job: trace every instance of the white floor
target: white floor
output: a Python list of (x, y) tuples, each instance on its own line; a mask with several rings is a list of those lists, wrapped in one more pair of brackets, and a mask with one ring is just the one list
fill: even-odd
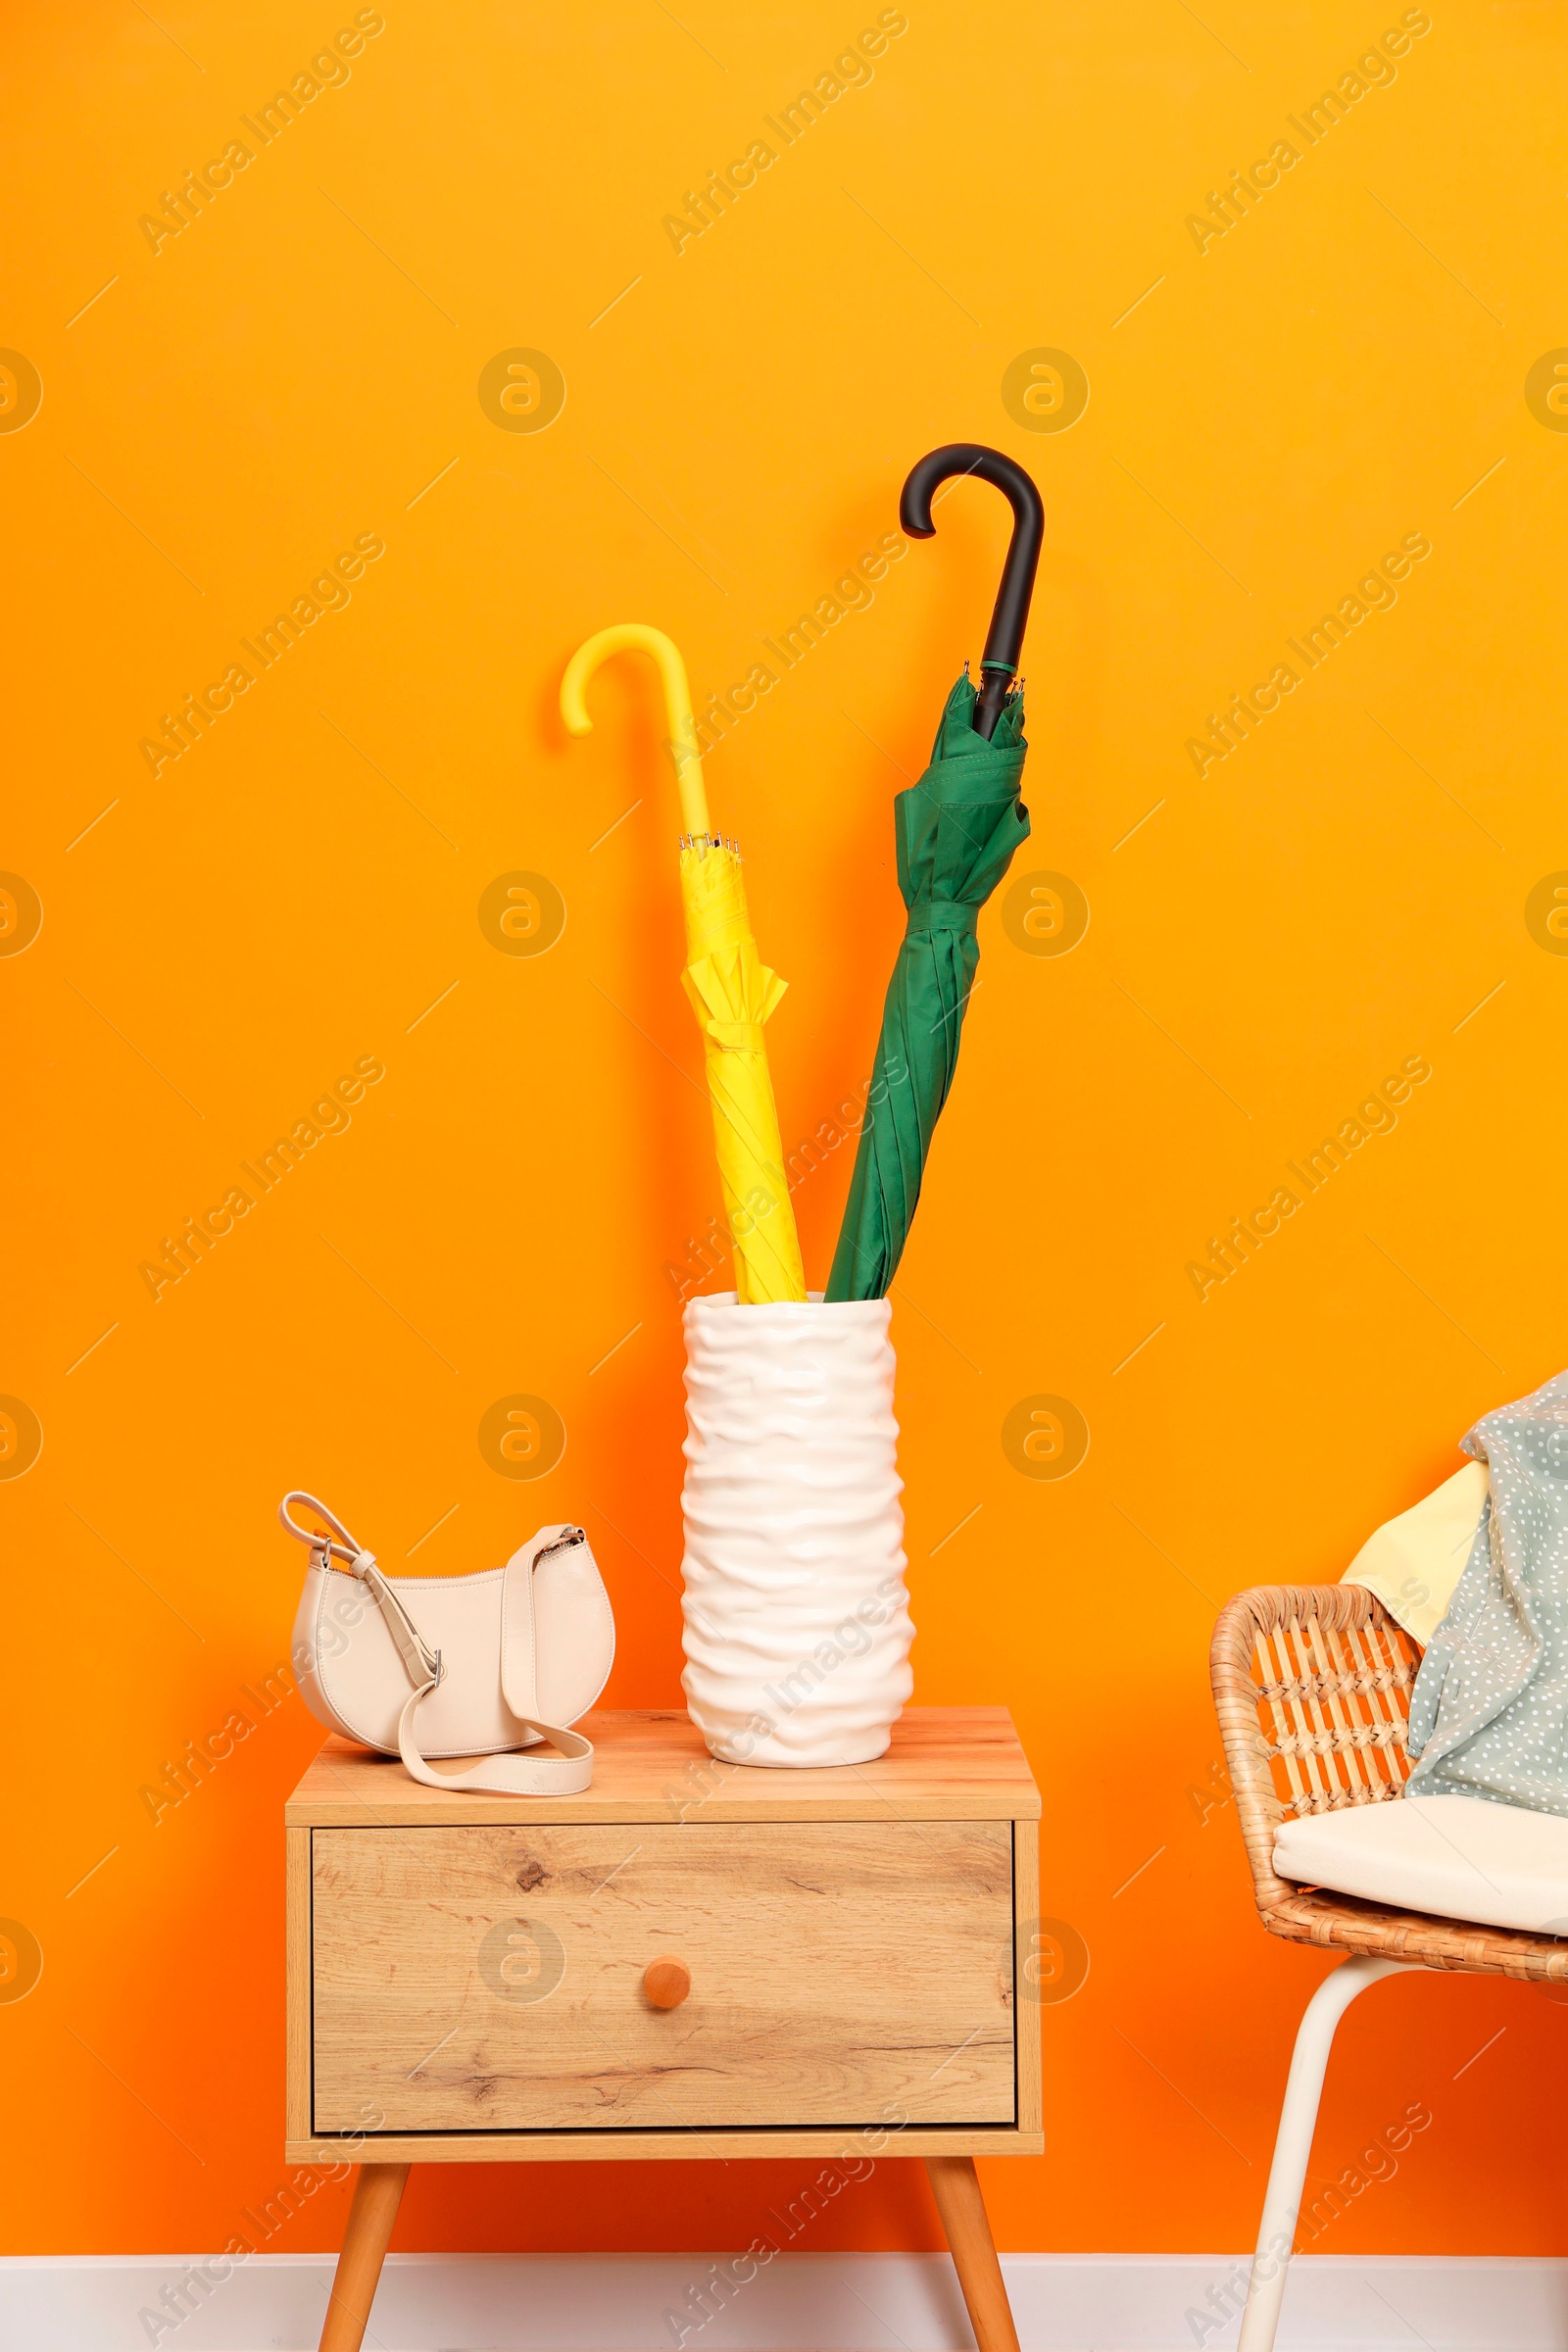
[[(715, 2294), (713, 2267), (728, 2256), (393, 2256), (388, 2260), (367, 2341), (368, 2352), (958, 2352), (972, 2343), (951, 2265), (942, 2255), (779, 2255), (766, 2271)], [(257, 2256), (224, 2277), (194, 2270), (201, 2257), (0, 2259), (0, 2345), (11, 2352), (314, 2352), (332, 2267), (328, 2257)], [(1568, 2352), (1568, 2260), (1303, 2257), (1294, 2268), (1280, 2342), (1287, 2352)], [(1178, 2352), (1234, 2345), (1247, 2267), (1241, 2256), (1019, 2255), (1003, 2258), (1024, 2352)]]

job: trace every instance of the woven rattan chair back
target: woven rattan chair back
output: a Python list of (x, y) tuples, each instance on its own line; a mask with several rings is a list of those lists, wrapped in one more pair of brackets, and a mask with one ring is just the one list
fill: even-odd
[(1268, 1930), (1290, 1939), (1454, 1969), (1544, 1980), (1568, 1979), (1568, 1943), (1510, 1929), (1438, 1919), (1282, 1880), (1273, 1869), (1274, 1833), (1289, 1817), (1401, 1799), (1410, 1769), (1407, 1742), (1409, 1700), (1421, 1651), (1366, 1588), (1352, 1585), (1250, 1588), (1227, 1602), (1216, 1624), (1210, 1658), (1213, 1692), (1259, 1914)]
[(1221, 1613), (1212, 1644), (1211, 1674), (1226, 1754), (1260, 1908), (1270, 1907), (1293, 1890), (1272, 1872), (1274, 1833), (1285, 1818), (1399, 1798), (1410, 1768), (1406, 1748), (1409, 1696), (1420, 1652), (1366, 1587), (1337, 1586), (1324, 1588), (1259, 1587), (1236, 1596)]

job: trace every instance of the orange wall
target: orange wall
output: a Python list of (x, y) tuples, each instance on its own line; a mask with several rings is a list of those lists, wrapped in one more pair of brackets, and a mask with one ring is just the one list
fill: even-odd
[[(700, 698), (729, 685), (891, 525), (908, 463), (955, 436), (997, 442), (1037, 473), (1049, 521), (1028, 652), (1033, 836), (1014, 872), (1071, 876), (1093, 915), (1070, 955), (1025, 953), (993, 907), (960, 1067), (896, 1299), (918, 1698), (1009, 1704), (1046, 1793), (1046, 1910), (1087, 1940), (1089, 1981), (1045, 2017), (1052, 2153), (990, 2173), (1000, 2235), (1015, 2248), (1222, 2248), (1250, 2240), (1293, 2022), (1323, 1964), (1258, 1930), (1218, 1768), (1204, 1653), (1216, 1603), (1250, 1581), (1335, 1577), (1367, 1532), (1449, 1471), (1469, 1421), (1560, 1368), (1568, 1242), (1561, 1211), (1565, 960), (1526, 900), (1568, 861), (1561, 774), (1565, 420), (1525, 381), (1561, 345), (1568, 37), (1553, 10), (1448, 8), (1313, 146), (1287, 122), (1401, 19), (1396, 6), (1027, 7), (907, 0), (907, 27), (717, 223), (677, 253), (662, 220), (878, 19), (876, 6), (441, 10), (410, 0), (269, 147), (242, 127), (354, 10), (172, 7), (13, 12), (5, 108), (11, 272), (1, 337), (40, 372), (42, 409), (0, 442), (6, 512), (8, 868), (38, 894), (42, 931), (0, 966), (10, 1062), (4, 1389), (38, 1416), (42, 1455), (0, 1493), (10, 1561), (10, 1832), (0, 1908), (39, 1938), (43, 1979), (0, 2019), (13, 2104), (6, 2240), (21, 2250), (215, 2247), (281, 2182), (281, 1800), (320, 1735), (291, 1698), (156, 1825), (140, 1792), (284, 1654), (303, 1560), (271, 1519), (286, 1485), (321, 1490), (394, 1567), (489, 1565), (543, 1519), (587, 1519), (621, 1627), (613, 1702), (677, 1699), (681, 1347), (670, 1262), (718, 1206), (694, 1029), (679, 991), (673, 804), (650, 674), (619, 662), (595, 685), (596, 735), (568, 745), (554, 709), (564, 660), (590, 630), (635, 615), (676, 636)], [(865, 1077), (898, 923), (889, 808), (963, 655), (977, 656), (1006, 531), (1002, 500), (969, 487), (708, 762), (714, 813), (743, 836), (762, 949), (793, 985), (769, 1034), (785, 1138), (806, 1139)], [(1561, 2082), (1568, 2010), (1498, 1981), (1386, 1986), (1348, 2022), (1313, 2168), (1326, 2180), (1417, 2099), (1434, 2123), (1316, 2249), (1563, 2250), (1542, 2081)], [(410, 2247), (734, 2245), (795, 2178), (788, 2166), (545, 2173), (416, 2174), (397, 2242)], [(194, 1272), (154, 1299), (137, 1268), (366, 1056), (386, 1075)], [(1200, 1298), (1187, 1265), (1412, 1055), (1432, 1076), (1241, 1271)], [(153, 773), (138, 745), (364, 533), (385, 552), (193, 748)], [(917, 2169), (888, 2163), (819, 2223), (819, 2245), (935, 2242)], [(546, 1397), (569, 1433), (563, 1463), (532, 1487), (497, 1476), (476, 1442), (486, 1408), (516, 1392)], [(1075, 1403), (1092, 1445), (1065, 1481), (1021, 1476), (1000, 1437), (1010, 1409), (1042, 1392)], [(476, 914), (488, 885), (516, 870), (547, 876), (567, 915), (548, 955), (502, 955)], [(505, 430), (475, 392), (487, 364), (520, 347), (549, 355), (567, 398), (547, 431)], [(1315, 670), (1288, 648), (1412, 533), (1431, 551)], [(236, 137), (257, 152), (198, 220), (154, 251), (138, 218)], [(1200, 768), (1188, 738), (1283, 662), (1301, 678), (1250, 741)], [(1056, 433), (1001, 391), (1049, 348), (1087, 372), (1088, 410)], [(1193, 233), (1210, 189), (1288, 138), (1300, 158), (1225, 235)], [(808, 1274), (823, 1279), (850, 1171), (843, 1148), (797, 1194)], [(325, 2186), (273, 2247), (334, 2243), (345, 2192)]]

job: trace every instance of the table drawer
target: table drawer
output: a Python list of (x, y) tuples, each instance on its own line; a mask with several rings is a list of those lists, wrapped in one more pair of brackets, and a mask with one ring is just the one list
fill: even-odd
[[(1012, 1845), (1010, 1822), (687, 1825), (318, 1829), (312, 1831), (313, 2130), (359, 2132), (373, 2111), (380, 2132), (428, 2132), (860, 2125), (865, 2123), (1011, 2124), (1015, 2121)], [(685, 1964), (691, 1991), (675, 2008), (655, 2008), (643, 1984), (649, 1963), (668, 1955)]]

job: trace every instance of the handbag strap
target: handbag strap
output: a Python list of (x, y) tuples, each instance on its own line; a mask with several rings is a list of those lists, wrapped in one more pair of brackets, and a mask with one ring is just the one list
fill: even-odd
[[(536, 1696), (537, 1666), (533, 1572), (539, 1558), (566, 1544), (582, 1540), (580, 1531), (564, 1524), (541, 1530), (507, 1565), (503, 1587), (500, 1672), (506, 1706), (535, 1740), (546, 1740), (561, 1753), (540, 1759), (514, 1752), (479, 1759), (460, 1772), (439, 1771), (424, 1757), (416, 1735), (416, 1719), (422, 1702), (437, 1689), (443, 1673), (440, 1651), (429, 1648), (395, 1587), (380, 1571), (373, 1557), (315, 1496), (293, 1490), (278, 1507), (283, 1526), (326, 1561), (338, 1556), (373, 1596), (414, 1686), (398, 1719), (398, 1750), (405, 1768), (417, 1783), (439, 1789), (528, 1795), (562, 1795), (581, 1792), (591, 1785), (594, 1749), (585, 1736), (539, 1720)], [(301, 1528), (290, 1515), (290, 1503), (305, 1503), (332, 1528), (340, 1541)]]
[(594, 1753), (592, 1743), (583, 1736), (563, 1727), (549, 1726), (532, 1717), (523, 1719), (528, 1730), (563, 1751), (554, 1757), (540, 1758), (514, 1752), (478, 1760), (459, 1772), (435, 1770), (422, 1755), (416, 1737), (415, 1718), (423, 1699), (437, 1687), (438, 1675), (412, 1691), (400, 1715), (398, 1729), (399, 1755), (413, 1779), (436, 1789), (551, 1796), (582, 1792), (591, 1785)]

